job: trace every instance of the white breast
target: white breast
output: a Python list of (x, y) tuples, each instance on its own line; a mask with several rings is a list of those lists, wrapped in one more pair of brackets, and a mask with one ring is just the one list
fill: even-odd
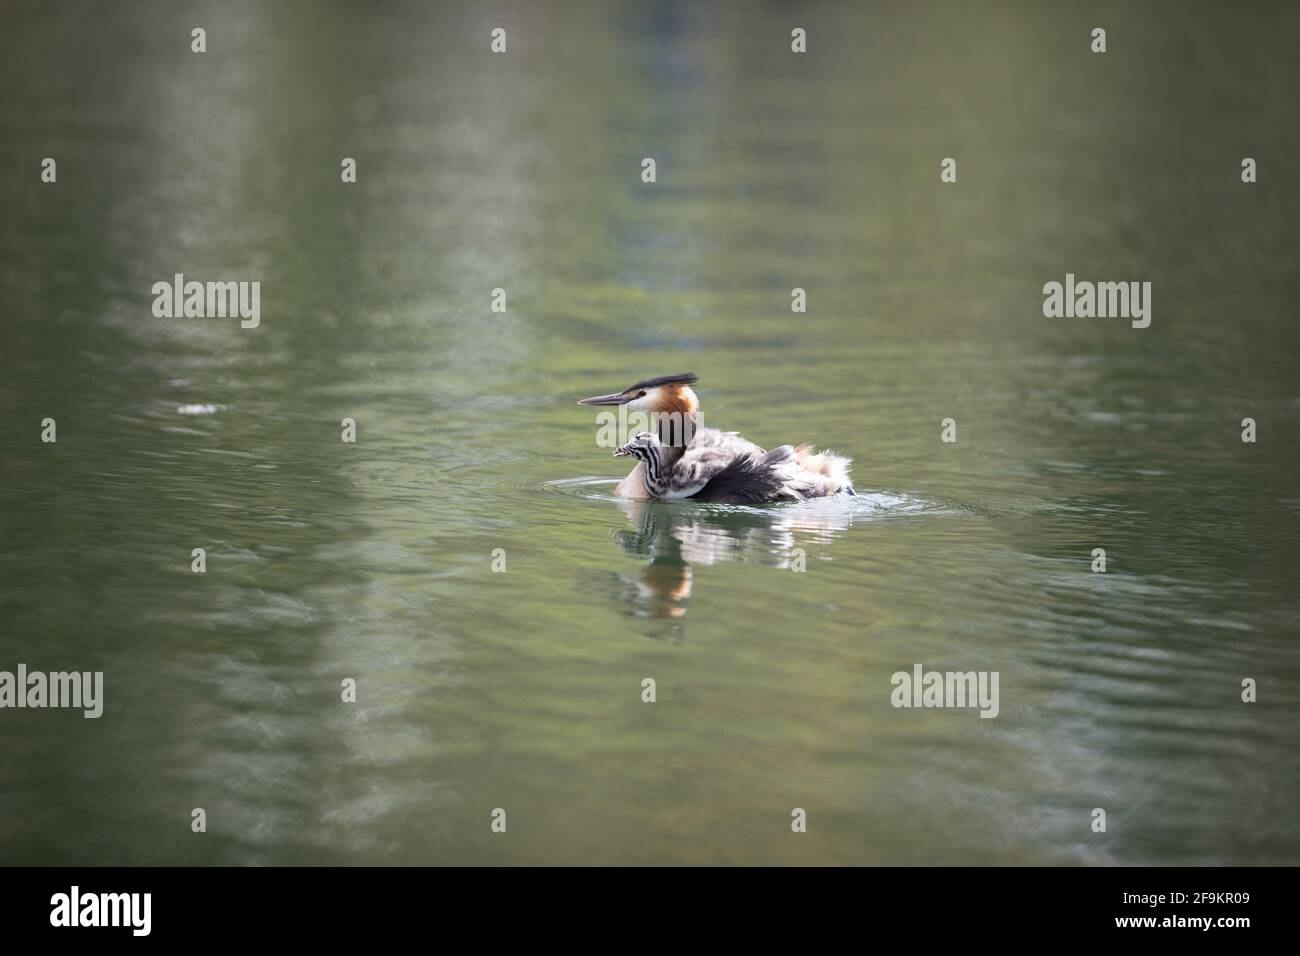
[(708, 482), (701, 482), (691, 487), (676, 489), (670, 489), (664, 496), (665, 500), (679, 499), (689, 497), (701, 491)]
[(630, 473), (616, 487), (614, 493), (619, 496), (634, 499), (647, 499), (651, 497), (646, 488), (644, 479), (645, 471), (644, 463), (638, 461)]

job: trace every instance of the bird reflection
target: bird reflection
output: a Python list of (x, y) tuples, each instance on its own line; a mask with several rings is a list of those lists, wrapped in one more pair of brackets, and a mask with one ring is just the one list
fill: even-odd
[(794, 568), (807, 559), (807, 544), (824, 545), (852, 524), (855, 504), (853, 498), (840, 498), (772, 508), (730, 508), (674, 502), (620, 499), (617, 503), (633, 527), (615, 532), (615, 537), (625, 554), (649, 560), (638, 576), (620, 575), (634, 613), (641, 617), (670, 620), (684, 618), (693, 587), (692, 564), (705, 566), (725, 561), (751, 562), (782, 569)]

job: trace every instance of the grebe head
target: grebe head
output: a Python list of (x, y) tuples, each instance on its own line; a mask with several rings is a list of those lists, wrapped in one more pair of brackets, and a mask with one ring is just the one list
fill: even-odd
[(579, 400), (580, 405), (626, 405), (629, 410), (650, 414), (663, 413), (678, 413), (684, 416), (696, 414), (699, 407), (698, 399), (690, 385), (698, 380), (694, 373), (688, 372), (643, 380), (619, 392)]
[(617, 448), (614, 452), (614, 457), (624, 457), (631, 456), (644, 461), (659, 449), (660, 443), (658, 436), (648, 431), (637, 432), (628, 443)]

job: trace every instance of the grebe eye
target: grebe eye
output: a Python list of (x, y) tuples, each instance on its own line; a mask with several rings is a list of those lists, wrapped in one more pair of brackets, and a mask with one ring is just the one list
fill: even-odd
[(644, 397), (647, 393), (647, 392), (643, 390), (638, 393), (637, 398)]

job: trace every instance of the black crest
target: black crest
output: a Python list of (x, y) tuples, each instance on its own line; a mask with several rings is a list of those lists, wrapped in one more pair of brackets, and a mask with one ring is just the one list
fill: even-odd
[(628, 387), (625, 391), (631, 391), (635, 389), (647, 389), (672, 384), (691, 385), (699, 379), (693, 371), (671, 375), (667, 375), (640, 381)]

